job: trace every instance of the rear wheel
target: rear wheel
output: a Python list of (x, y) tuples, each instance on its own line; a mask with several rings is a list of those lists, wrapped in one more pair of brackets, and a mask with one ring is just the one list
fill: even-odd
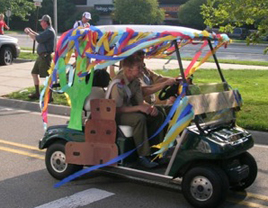
[(63, 142), (58, 142), (49, 146), (46, 152), (45, 163), (46, 161), (46, 167), (51, 176), (53, 176), (55, 178), (60, 180), (82, 169), (84, 167), (81, 165), (66, 164), (65, 147), (65, 143)]
[(206, 166), (199, 166), (201, 167), (196, 167), (189, 170), (184, 176), (182, 182), (182, 192), (184, 196), (189, 203), (195, 207), (203, 208), (212, 207), (216, 207), (222, 203), (226, 198), (229, 188), (229, 182), (227, 177), (223, 170), (217, 167), (213, 168)]
[(8, 65), (12, 64), (13, 60), (13, 58), (12, 49), (9, 47), (3, 47), (0, 52), (0, 64), (3, 65)]
[(241, 191), (247, 188), (252, 185), (255, 180), (257, 176), (258, 169), (257, 164), (254, 158), (250, 153), (246, 152), (240, 155), (239, 156), (239, 160), (241, 165), (247, 165), (249, 169), (249, 175), (238, 184), (232, 187), (232, 190), (239, 191)]

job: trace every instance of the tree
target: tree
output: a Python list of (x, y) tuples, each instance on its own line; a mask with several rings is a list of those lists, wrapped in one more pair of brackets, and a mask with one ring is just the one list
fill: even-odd
[(165, 13), (163, 9), (159, 9), (159, 5), (157, 0), (115, 0), (115, 4), (114, 19), (119, 22), (123, 24), (157, 24), (162, 23), (164, 19)]
[[(75, 19), (73, 17), (72, 19), (72, 14), (74, 14), (76, 10), (75, 3), (74, 5), (73, 0), (57, 0), (57, 6), (58, 26), (58, 31), (65, 31), (72, 28)], [(54, 17), (54, 12), (53, 14), (54, 8), (54, 1), (50, 0), (43, 0), (41, 9), (40, 10), (40, 17), (45, 14), (49, 14), (53, 20)], [(71, 27), (70, 28), (68, 24), (65, 23), (69, 22), (71, 25)]]
[(175, 0), (177, 1), (171, 0), (159, 0), (157, 1), (161, 4), (175, 4), (173, 3), (179, 4), (183, 4), (187, 2), (189, 0)]
[(254, 25), (257, 29), (257, 31), (251, 34), (247, 39), (248, 43), (254, 43), (259, 42), (261, 36), (268, 36), (268, 20), (267, 16), (268, 12), (268, 4), (267, 0), (235, 0), (237, 1), (229, 0), (207, 0), (207, 4), (202, 6), (202, 14), (205, 20), (205, 24), (211, 27), (216, 26), (220, 26), (220, 31), (225, 32), (231, 32), (236, 27), (240, 27), (244, 25)]
[(206, 3), (207, 0), (189, 0), (189, 1), (182, 5), (179, 9), (178, 14), (178, 18), (180, 23), (186, 26), (192, 27), (198, 29), (204, 29), (205, 27), (204, 21), (202, 16), (201, 13), (201, 5), (205, 3)]
[[(66, 30), (72, 28), (75, 22), (76, 21), (81, 19), (82, 17), (82, 13), (83, 15), (84, 11), (82, 12), (80, 11), (75, 13), (70, 16), (69, 21), (67, 21), (63, 22), (64, 26), (65, 26)], [(91, 18), (93, 18), (89, 21), (91, 25), (96, 25), (100, 18), (99, 13), (98, 11), (92, 8), (93, 9), (88, 10), (91, 14)]]
[(0, 13), (4, 13), (9, 9), (12, 11), (12, 15), (15, 16), (22, 18), (24, 20), (28, 19), (27, 18), (27, 16), (29, 16), (31, 11), (35, 8), (34, 7), (33, 1), (27, 0), (0, 0), (0, 5), (1, 5), (0, 9)]

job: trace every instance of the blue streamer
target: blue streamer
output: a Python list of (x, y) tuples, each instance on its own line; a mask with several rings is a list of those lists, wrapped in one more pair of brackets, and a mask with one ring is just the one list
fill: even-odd
[(124, 56), (116, 57), (110, 56), (100, 55), (96, 54), (86, 53), (86, 56), (89, 58), (93, 58), (101, 60), (120, 60), (125, 58), (128, 56)]
[[(97, 165), (84, 169), (81, 170), (65, 178), (61, 181), (55, 184), (54, 187), (57, 188), (72, 180), (92, 171), (106, 166), (111, 165), (120, 161), (127, 157), (143, 145), (144, 142), (143, 142), (134, 149), (131, 150), (118, 156), (103, 164)], [(164, 122), (160, 127), (148, 140), (150, 140), (155, 137), (158, 133), (160, 133), (163, 129), (168, 123), (175, 112), (180, 102), (181, 96), (185, 93), (186, 89), (185, 84), (182, 91), (182, 93), (177, 98), (174, 103), (171, 109)]]
[(188, 112), (191, 112), (193, 107), (191, 104), (189, 104), (187, 105), (187, 106), (183, 111), (179, 117), (176, 122), (177, 122), (190, 113)]

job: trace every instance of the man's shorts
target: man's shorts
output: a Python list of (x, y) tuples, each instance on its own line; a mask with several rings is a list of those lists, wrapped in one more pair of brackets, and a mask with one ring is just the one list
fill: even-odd
[(49, 75), (48, 70), (50, 68), (50, 64), (52, 59), (51, 60), (51, 55), (49, 54), (45, 55), (39, 55), (35, 63), (31, 73), (34, 74), (39, 74), (40, 77), (45, 77)]

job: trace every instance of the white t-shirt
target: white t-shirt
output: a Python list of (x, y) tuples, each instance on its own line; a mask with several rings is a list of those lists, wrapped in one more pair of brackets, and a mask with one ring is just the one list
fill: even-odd
[(73, 26), (73, 28), (77, 28), (77, 27), (81, 26), (86, 28), (90, 26), (90, 23), (86, 22), (87, 23), (83, 23), (80, 19), (78, 22), (77, 20)]

